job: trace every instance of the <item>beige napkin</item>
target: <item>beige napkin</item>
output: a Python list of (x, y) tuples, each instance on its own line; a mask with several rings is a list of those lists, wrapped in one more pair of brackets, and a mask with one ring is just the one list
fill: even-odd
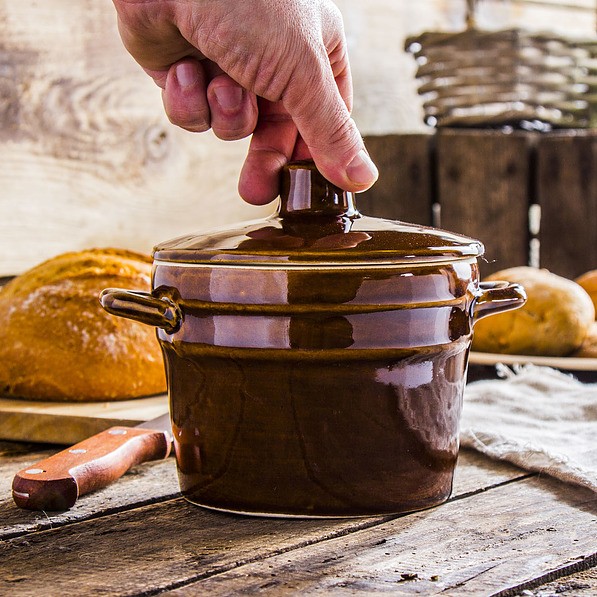
[(571, 376), (550, 368), (528, 365), (512, 370), (500, 365), (498, 371), (503, 379), (479, 381), (466, 385), (461, 426), (461, 445), (475, 449), (492, 457), (508, 461), (524, 469), (544, 473), (568, 482), (584, 486), (597, 492), (597, 384), (583, 384)]

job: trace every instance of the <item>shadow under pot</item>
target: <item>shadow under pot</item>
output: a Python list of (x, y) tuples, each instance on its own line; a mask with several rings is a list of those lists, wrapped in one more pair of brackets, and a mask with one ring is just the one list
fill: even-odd
[(363, 216), (356, 210), (354, 197), (325, 181), (311, 162), (294, 162), (284, 168), (279, 212), (269, 218), (159, 244), (155, 249), (152, 293), (111, 289), (104, 291), (100, 300), (108, 312), (155, 325), (166, 363), (176, 455), (182, 494), (191, 502), (209, 508), (248, 514), (327, 517), (404, 513), (440, 504), (449, 498), (458, 450), (459, 424), (473, 325), (481, 317), (520, 306), (526, 301), (523, 289), (514, 283), (480, 283), (477, 259), (484, 251), (480, 242), (446, 231)]

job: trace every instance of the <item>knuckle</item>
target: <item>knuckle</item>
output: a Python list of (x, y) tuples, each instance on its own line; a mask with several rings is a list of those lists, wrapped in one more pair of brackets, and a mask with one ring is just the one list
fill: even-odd
[(209, 118), (202, 117), (192, 116), (187, 114), (167, 112), (168, 119), (173, 124), (179, 127), (192, 132), (204, 132), (210, 129), (211, 125)]
[(165, 101), (164, 106), (167, 117), (171, 123), (183, 129), (195, 132), (203, 132), (207, 130), (211, 127), (211, 117), (209, 109), (204, 107), (191, 107), (184, 105), (178, 105)]
[(218, 127), (213, 126), (213, 132), (219, 139), (227, 141), (233, 141), (242, 139), (247, 137), (251, 135), (252, 131), (248, 131), (244, 128), (236, 129), (229, 129)]

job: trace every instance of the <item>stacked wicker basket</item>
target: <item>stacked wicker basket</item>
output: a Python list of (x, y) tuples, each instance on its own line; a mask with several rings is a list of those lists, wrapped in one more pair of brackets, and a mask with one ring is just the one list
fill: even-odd
[(480, 30), (475, 24), (475, 0), (467, 0), (468, 9), (466, 30), (454, 33), (428, 32), (406, 40), (406, 49), (415, 56), (418, 66), (419, 92), (423, 98), (425, 119), (428, 124), (438, 126), (478, 127), (511, 125), (527, 129), (542, 130), (553, 128), (590, 128), (597, 124), (597, 39), (573, 39), (554, 33), (533, 32), (522, 29), (512, 29), (493, 31)]

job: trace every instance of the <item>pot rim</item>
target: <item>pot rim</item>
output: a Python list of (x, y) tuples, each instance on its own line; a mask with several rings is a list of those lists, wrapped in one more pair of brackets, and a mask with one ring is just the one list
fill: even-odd
[(217, 258), (209, 261), (175, 260), (167, 260), (156, 256), (153, 263), (154, 267), (178, 267), (204, 269), (220, 268), (229, 270), (242, 269), (251, 269), (271, 271), (285, 270), (302, 271), (312, 271), (346, 269), (365, 269), (372, 270), (381, 269), (402, 270), (411, 271), (419, 267), (449, 265), (459, 262), (464, 263), (476, 263), (478, 255), (465, 255), (448, 258), (444, 255), (423, 257), (419, 260), (388, 261), (324, 261), (313, 263), (280, 260), (276, 262), (270, 259), (261, 261), (252, 256), (251, 260)]

